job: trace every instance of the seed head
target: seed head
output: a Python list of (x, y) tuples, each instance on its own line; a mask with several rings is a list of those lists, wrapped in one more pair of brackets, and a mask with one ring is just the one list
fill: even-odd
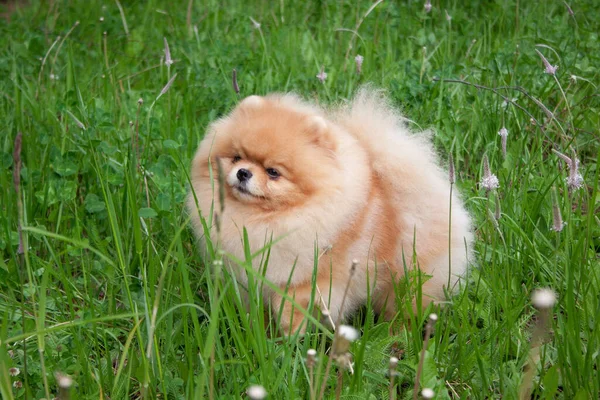
[(157, 100), (169, 90), (173, 83), (177, 75), (177, 73), (175, 73), (167, 83), (160, 93), (157, 97)]
[(352, 366), (353, 366), (352, 355), (348, 352), (335, 356), (335, 361), (337, 362), (338, 366), (341, 370), (346, 370), (351, 369), (349, 370), (353, 371)]
[(435, 395), (435, 393), (432, 389), (428, 388), (424, 388), (421, 392), (422, 397), (425, 399), (433, 399)]
[(432, 5), (430, 0), (426, 0), (425, 4), (424, 5), (425, 12), (428, 13), (432, 10)]
[(487, 190), (488, 192), (495, 189), (499, 188), (499, 181), (496, 175), (491, 173), (488, 158), (486, 154), (483, 161), (484, 165), (484, 175), (479, 185)]
[(67, 375), (62, 375), (64, 374), (57, 373), (56, 377), (59, 388), (64, 389), (70, 389), (73, 384), (73, 379)]
[(544, 56), (541, 52), (536, 49), (535, 51), (536, 51), (542, 60), (542, 61), (544, 65), (544, 72), (547, 74), (552, 75), (554, 76), (558, 68), (558, 65), (552, 66), (550, 63)]
[(390, 357), (389, 364), (389, 368), (391, 369), (395, 369), (397, 366), (399, 361), (397, 357)]
[(552, 151), (567, 164), (569, 171), (569, 176), (565, 179), (570, 191), (576, 190), (582, 188), (584, 181), (582, 176), (579, 172), (579, 161), (576, 154), (574, 149), (572, 153), (572, 157), (569, 157), (553, 149)]
[(545, 310), (550, 309), (555, 306), (556, 300), (556, 295), (554, 291), (548, 288), (541, 289), (537, 289), (533, 292), (532, 299), (532, 303), (536, 308), (540, 310)]
[(497, 222), (501, 217), (501, 208), (500, 201), (498, 196), (495, 196), (495, 207), (494, 218)]
[(567, 8), (568, 12), (570, 16), (574, 16), (574, 13), (572, 9), (569, 4), (565, 1), (563, 1), (563, 2)]
[(503, 157), (506, 158), (507, 150), (506, 152), (507, 144), (507, 139), (509, 131), (504, 127), (502, 127), (498, 133), (498, 134), (501, 138), (502, 149)]
[(447, 22), (451, 22), (452, 18), (448, 13), (446, 9), (445, 11), (445, 15)]
[(347, 325), (340, 325), (338, 332), (339, 336), (342, 337), (350, 342), (352, 342), (358, 339), (359, 335), (359, 334), (358, 330), (357, 330), (351, 326)]
[(246, 392), (249, 398), (253, 400), (260, 400), (264, 399), (267, 395), (267, 393), (264, 387), (260, 385), (251, 385), (247, 390)]
[(566, 163), (570, 168), (571, 162), (571, 158), (562, 153), (561, 153), (556, 150), (552, 149), (553, 152)]
[(574, 190), (582, 188), (584, 182), (583, 178), (580, 173), (576, 173), (574, 174), (570, 174), (566, 179), (568, 185), (571, 190)]
[(261, 24), (251, 17), (249, 17), (252, 22), (254, 28), (258, 30), (259, 29), (261, 28)]
[(322, 83), (326, 80), (328, 75), (327, 74), (324, 70), (324, 66), (322, 66), (320, 73), (316, 75), (317, 79)]
[(68, 110), (66, 110), (67, 114), (71, 117), (79, 128), (83, 130), (86, 130), (86, 128), (84, 124), (71, 112)]
[(334, 346), (332, 352), (334, 356), (339, 356), (347, 352), (350, 346), (351, 342), (357, 340), (359, 336), (359, 332), (351, 326), (345, 325), (340, 325), (336, 331), (336, 337), (334, 340)]
[(553, 225), (551, 230), (558, 232), (562, 231), (565, 224), (563, 223), (560, 207), (558, 203), (558, 197), (556, 192), (556, 188), (553, 187), (552, 193)]
[(317, 360), (316, 357), (317, 353), (315, 349), (309, 349), (307, 352), (306, 363), (308, 367), (311, 367), (315, 365)]
[(360, 55), (357, 55), (355, 58), (356, 70), (357, 74), (361, 75), (363, 60), (364, 62), (364, 57)]
[(567, 184), (571, 190), (576, 190), (582, 188), (584, 181), (582, 175), (578, 171), (579, 161), (576, 157), (575, 151), (573, 152), (573, 156), (569, 165), (569, 175), (566, 179)]
[(167, 39), (164, 36), (164, 42), (165, 64), (168, 66), (172, 65), (174, 63), (171, 57), (171, 55)]
[(499, 188), (499, 182), (498, 178), (494, 174), (490, 174), (489, 176), (483, 178), (481, 182), (480, 183), (481, 186), (487, 190), (485, 191), (490, 191)]
[(449, 176), (449, 180), (450, 184), (454, 184), (456, 182), (455, 175), (455, 169), (452, 154), (450, 154), (449, 157), (449, 171), (448, 169)]

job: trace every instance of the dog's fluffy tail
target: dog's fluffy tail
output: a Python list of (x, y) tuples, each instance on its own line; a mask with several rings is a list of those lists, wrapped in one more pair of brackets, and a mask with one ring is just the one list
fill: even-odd
[[(373, 169), (381, 178), (386, 177), (396, 181), (396, 187), (400, 190), (419, 191), (420, 188), (410, 184), (420, 181), (415, 177), (420, 176), (426, 179), (438, 179), (444, 175), (438, 164), (437, 157), (431, 142), (432, 132), (426, 131), (415, 134), (408, 127), (407, 120), (393, 107), (383, 91), (366, 86), (359, 90), (352, 101), (340, 107), (336, 113), (336, 122), (353, 135), (370, 154)], [(402, 179), (402, 177), (408, 175), (413, 179)], [(401, 181), (401, 185), (397, 185), (397, 181)]]
[[(431, 261), (429, 268), (438, 270), (434, 275), (442, 282), (447, 281), (448, 254), (442, 255), (448, 244), (449, 204), (450, 184), (447, 172), (441, 166), (431, 140), (432, 131), (414, 132), (409, 129), (407, 121), (392, 105), (382, 91), (367, 87), (362, 87), (352, 101), (338, 108), (335, 114), (336, 123), (345, 128), (367, 150), (372, 168), (388, 198), (393, 199), (402, 233), (401, 241), (409, 252), (415, 242), (421, 256), (432, 250), (439, 252), (437, 256), (441, 262)], [(464, 273), (467, 263), (467, 255), (465, 251), (465, 241), (470, 250), (472, 239), (470, 218), (455, 190), (453, 194), (452, 209), (452, 235), (453, 275)]]

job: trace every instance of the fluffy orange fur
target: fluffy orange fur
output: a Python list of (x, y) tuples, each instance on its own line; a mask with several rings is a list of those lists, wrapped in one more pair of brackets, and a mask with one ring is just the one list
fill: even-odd
[[(265, 277), (288, 293), (300, 306), (307, 308), (314, 292), (311, 283), (315, 272), (317, 287), (324, 299), (313, 299), (316, 306), (326, 303), (333, 322), (366, 302), (369, 292), (377, 311), (390, 318), (397, 314), (394, 285), (404, 274), (404, 267), (416, 265), (431, 278), (422, 287), (425, 301), (441, 299), (451, 271), (450, 282), (453, 287), (466, 269), (472, 237), (470, 219), (459, 197), (453, 196), (451, 234), (449, 230), (449, 206), (450, 186), (445, 172), (440, 167), (427, 133), (416, 134), (409, 131), (403, 119), (380, 93), (371, 89), (362, 89), (349, 104), (327, 110), (306, 102), (292, 94), (275, 94), (264, 97), (252, 96), (245, 99), (227, 116), (212, 123), (193, 160), (191, 174), (193, 194), (189, 196), (188, 206), (196, 233), (201, 239), (203, 233), (200, 218), (218, 202), (219, 182), (211, 179), (211, 171), (217, 171), (217, 159), (221, 163), (225, 176), (225, 209), (220, 218), (220, 248), (234, 256), (243, 260), (242, 226), (247, 229), (252, 252), (257, 251), (273, 240)], [(264, 299), (271, 302), (275, 311), (282, 305), (281, 329), (285, 333), (296, 331), (301, 325), (304, 315), (272, 290), (264, 289)], [(352, 260), (358, 260), (358, 266), (350, 283), (344, 309), (340, 311)], [(316, 272), (314, 268), (314, 245), (327, 250), (318, 260)], [(241, 287), (247, 284), (246, 272), (233, 268)]]

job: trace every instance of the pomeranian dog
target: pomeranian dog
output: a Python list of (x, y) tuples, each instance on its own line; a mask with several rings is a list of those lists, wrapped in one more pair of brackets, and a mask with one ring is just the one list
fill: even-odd
[[(411, 133), (403, 118), (379, 91), (363, 87), (350, 103), (328, 110), (304, 101), (292, 94), (276, 94), (246, 97), (228, 116), (211, 123), (193, 161), (191, 171), (192, 192), (187, 201), (196, 234), (201, 240), (205, 232), (201, 220), (210, 210), (219, 208), (219, 182), (216, 178), (219, 163), (224, 177), (224, 211), (218, 218), (220, 226), (220, 248), (239, 259), (244, 259), (243, 228), (247, 230), (250, 247), (253, 253), (269, 245), (270, 253), (264, 276), (306, 310), (310, 303), (330, 314), (331, 321), (336, 321), (367, 302), (370, 295), (375, 311), (390, 319), (398, 313), (395, 288), (405, 271), (417, 268), (426, 275), (422, 287), (423, 303), (443, 299), (445, 286), (454, 287), (466, 269), (472, 238), (470, 218), (458, 196), (453, 194), (450, 213), (450, 186), (448, 175), (440, 166), (428, 134)], [(304, 313), (284, 297), (264, 285), (262, 295), (276, 313), (281, 312), (280, 327), (284, 334), (304, 330)], [(234, 275), (243, 288), (248, 282), (246, 271), (232, 264)], [(216, 229), (213, 225), (210, 236), (216, 240)], [(315, 260), (316, 248), (325, 251)]]

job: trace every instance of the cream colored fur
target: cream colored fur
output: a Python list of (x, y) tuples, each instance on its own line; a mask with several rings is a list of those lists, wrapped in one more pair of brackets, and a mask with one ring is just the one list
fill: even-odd
[[(221, 220), (221, 249), (243, 260), (242, 227), (246, 227), (253, 253), (273, 239), (278, 241), (271, 248), (266, 278), (284, 290), (289, 280), (288, 292), (303, 306), (308, 305), (313, 275), (315, 246), (331, 249), (318, 261), (317, 283), (334, 321), (339, 316), (343, 292), (347, 282), (351, 260), (358, 260), (359, 266), (352, 280), (344, 311), (350, 311), (366, 301), (368, 291), (378, 299), (379, 310), (389, 318), (394, 315), (393, 282), (403, 276), (403, 261), (412, 266), (413, 244), (419, 267), (433, 277), (423, 286), (424, 296), (433, 299), (442, 299), (449, 272), (449, 240), (452, 253), (452, 287), (466, 270), (472, 237), (470, 219), (459, 196), (454, 195), (452, 203), (452, 236), (448, 237), (450, 187), (446, 173), (440, 166), (430, 140), (430, 133), (411, 133), (402, 118), (379, 92), (368, 88), (360, 90), (351, 102), (340, 107), (325, 110), (301, 100), (295, 95), (272, 95), (262, 98), (251, 96), (228, 116), (212, 124), (192, 163), (192, 188), (198, 200), (197, 206), (193, 195), (189, 196), (188, 205), (195, 231), (202, 237), (199, 210), (205, 218), (213, 203), (218, 210), (218, 182), (211, 182), (207, 173), (209, 160), (215, 168), (216, 149), (235, 135), (241, 124), (251, 124), (258, 119), (275, 131), (265, 130), (265, 141), (272, 141), (274, 146), (287, 146), (276, 137), (296, 128), (295, 123), (287, 126), (280, 115), (289, 115), (294, 120), (307, 121), (308, 129), (324, 130), (323, 134), (332, 141), (331, 159), (326, 154), (322, 159), (306, 158), (304, 175), (312, 171), (318, 176), (318, 190), (298, 206), (280, 209), (260, 208), (260, 204), (248, 203), (238, 195), (228, 197)], [(257, 176), (250, 186), (255, 194), (286, 192), (285, 181), (270, 181)], [(298, 329), (302, 315), (287, 302), (281, 324), (284, 331)], [(235, 183), (237, 166), (231, 165), (226, 177), (228, 187)], [(281, 297), (267, 290), (264, 294), (266, 301), (282, 302)], [(241, 285), (247, 284), (245, 271), (233, 268)], [(239, 165), (256, 168), (254, 161), (241, 160)], [(212, 241), (217, 239), (214, 225), (211, 231)], [(367, 289), (367, 275), (372, 286)]]

